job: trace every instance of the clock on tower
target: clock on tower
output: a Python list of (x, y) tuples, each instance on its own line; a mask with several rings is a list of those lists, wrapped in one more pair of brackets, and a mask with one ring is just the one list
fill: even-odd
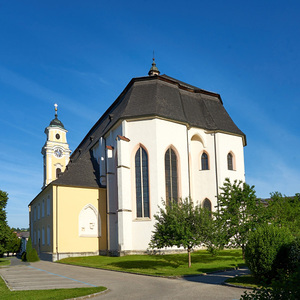
[(55, 111), (55, 118), (51, 121), (49, 125), (45, 130), (45, 134), (47, 135), (47, 139), (42, 149), (42, 152), (44, 160), (44, 180), (43, 187), (47, 186), (51, 182), (56, 179), (59, 173), (64, 171), (67, 164), (68, 164), (71, 151), (67, 142), (66, 134), (67, 132), (63, 124), (58, 118), (57, 110), (58, 105), (54, 103)]

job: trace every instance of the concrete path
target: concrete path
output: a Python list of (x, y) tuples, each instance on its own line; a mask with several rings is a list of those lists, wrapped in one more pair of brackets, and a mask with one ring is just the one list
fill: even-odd
[(74, 266), (60, 264), (43, 261), (27, 264), (20, 262), (17, 258), (13, 257), (11, 267), (0, 268), (0, 274), (4, 279), (11, 290), (51, 289), (58, 288), (67, 288), (97, 286), (105, 286), (110, 290), (108, 293), (98, 296), (92, 299), (141, 299), (145, 300), (150, 299), (184, 299), (227, 300), (239, 299), (245, 290), (221, 285), (227, 278), (242, 274), (248, 273), (248, 269), (243, 269), (236, 271), (223, 272), (201, 276), (190, 276), (178, 279), (171, 279), (139, 275)]

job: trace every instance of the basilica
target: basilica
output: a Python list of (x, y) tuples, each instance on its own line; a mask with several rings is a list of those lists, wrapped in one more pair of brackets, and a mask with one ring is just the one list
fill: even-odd
[(117, 98), (99, 119), (82, 140), (72, 154), (67, 143), (67, 132), (55, 109), (55, 117), (45, 129), (46, 141), (42, 149), (44, 164), (44, 181), (42, 191), (29, 203), (30, 231), (33, 245), (39, 253), (40, 257), (54, 261), (66, 257), (104, 254), (109, 255), (121, 255), (139, 253), (146, 253), (155, 222), (154, 215), (164, 199), (167, 204), (170, 199), (179, 200), (189, 196), (194, 202), (214, 211), (217, 201), (217, 196), (226, 178), (245, 181), (244, 157), (245, 135), (236, 125), (225, 110), (221, 96), (216, 93), (204, 90), (160, 73), (154, 60), (148, 76), (133, 78)]

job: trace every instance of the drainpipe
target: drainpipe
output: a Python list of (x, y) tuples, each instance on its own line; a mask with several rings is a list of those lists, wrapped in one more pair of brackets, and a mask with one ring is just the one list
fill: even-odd
[(189, 202), (191, 199), (191, 184), (190, 179), (191, 181), (190, 170), (190, 159), (189, 155), (190, 151), (189, 146), (188, 131), (188, 127), (186, 125), (186, 129), (187, 145), (187, 150), (188, 166), (188, 174), (189, 190)]
[(107, 255), (109, 254), (110, 248), (110, 244), (109, 227), (109, 221), (110, 217), (109, 212), (109, 194), (108, 189), (109, 185), (108, 183), (107, 166), (107, 155), (106, 144), (106, 140), (103, 135), (104, 144), (105, 166), (106, 184), (106, 230), (107, 248)]
[(217, 208), (219, 212), (218, 194), (219, 189), (218, 184), (218, 171), (217, 160), (216, 145), (216, 132), (214, 132), (214, 144), (215, 160), (215, 166), (216, 182), (216, 188)]

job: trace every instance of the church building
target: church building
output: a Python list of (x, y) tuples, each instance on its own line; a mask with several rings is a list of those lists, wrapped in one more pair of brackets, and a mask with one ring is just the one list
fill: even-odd
[(217, 196), (226, 178), (245, 181), (244, 156), (243, 148), (246, 144), (245, 134), (236, 126), (224, 108), (220, 94), (201, 89), (160, 73), (153, 58), (152, 66), (147, 76), (132, 79), (118, 97), (90, 130), (72, 154), (67, 143), (67, 131), (62, 122), (58, 119), (57, 106), (55, 106), (55, 117), (45, 131), (47, 138), (42, 150), (44, 162), (44, 182), (42, 190), (29, 204), (30, 230), (33, 245), (41, 257), (55, 261), (64, 257), (105, 254), (116, 255), (143, 253), (147, 251), (155, 222), (154, 216), (164, 200), (174, 199), (178, 201), (182, 198), (190, 197), (195, 203), (214, 211), (217, 203)]

